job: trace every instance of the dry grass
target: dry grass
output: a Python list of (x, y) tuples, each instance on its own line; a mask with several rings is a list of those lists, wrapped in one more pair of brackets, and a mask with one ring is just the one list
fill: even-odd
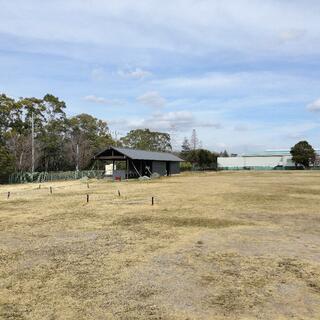
[[(40, 189), (35, 184), (0, 187), (0, 319), (235, 319), (319, 319), (320, 309), (320, 172), (222, 172), (190, 174), (144, 182), (133, 181), (118, 183), (90, 180), (90, 189), (81, 181), (52, 183), (53, 195), (49, 191), (50, 184), (43, 184)], [(151, 206), (151, 196), (155, 196), (155, 205)], [(90, 203), (86, 203), (86, 194), (90, 194)], [(6, 199), (8, 190), (11, 198)]]

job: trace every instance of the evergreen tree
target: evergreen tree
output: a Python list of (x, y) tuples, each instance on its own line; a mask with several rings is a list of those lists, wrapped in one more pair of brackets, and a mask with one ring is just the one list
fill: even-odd
[(191, 149), (189, 140), (188, 140), (185, 136), (181, 146), (181, 153), (186, 153), (190, 151)]

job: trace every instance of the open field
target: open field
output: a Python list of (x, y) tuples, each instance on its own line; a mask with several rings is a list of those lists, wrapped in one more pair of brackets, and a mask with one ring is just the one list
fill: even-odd
[[(190, 174), (144, 182), (133, 181), (117, 183), (92, 180), (88, 190), (86, 182), (77, 181), (43, 184), (39, 190), (38, 185), (0, 186), (0, 319), (266, 319), (320, 319), (320, 172), (219, 172)], [(151, 196), (155, 196), (155, 205), (151, 206)], [(86, 203), (86, 194), (90, 194), (90, 202)], [(54, 193), (48, 192), (51, 185)], [(10, 199), (6, 198), (10, 190)]]

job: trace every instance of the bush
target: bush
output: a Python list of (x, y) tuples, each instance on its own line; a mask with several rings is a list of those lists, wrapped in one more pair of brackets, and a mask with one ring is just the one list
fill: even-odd
[(180, 170), (183, 171), (191, 171), (193, 166), (192, 166), (191, 162), (190, 162), (184, 161), (186, 162), (181, 162), (180, 165)]

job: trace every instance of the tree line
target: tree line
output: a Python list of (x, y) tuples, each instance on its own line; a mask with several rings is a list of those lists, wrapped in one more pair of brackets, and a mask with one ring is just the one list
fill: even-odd
[[(67, 118), (66, 111), (66, 104), (58, 98), (50, 94), (45, 95), (43, 98), (24, 98), (14, 99), (1, 93), (0, 98), (0, 167), (2, 175), (8, 174), (12, 172), (31, 171), (33, 167), (37, 171), (74, 170), (77, 165), (79, 169), (86, 168), (89, 164), (94, 153), (100, 148), (113, 142), (106, 122), (98, 119), (87, 114), (81, 114)], [(33, 148), (34, 150), (34, 162), (32, 155)]]
[[(84, 113), (69, 117), (66, 113), (66, 103), (52, 94), (46, 94), (43, 98), (27, 97), (15, 99), (4, 94), (0, 94), (0, 179), (14, 172), (32, 172), (32, 170), (39, 172), (77, 170), (91, 169), (93, 165), (92, 159), (94, 155), (103, 149), (111, 145), (154, 151), (172, 151), (171, 139), (170, 134), (143, 129), (132, 130), (125, 136), (118, 140), (112, 138), (107, 122)], [(197, 161), (202, 164), (210, 162), (207, 158), (207, 153), (202, 151), (198, 154), (196, 150), (191, 148), (189, 153), (185, 148), (181, 155), (187, 160), (193, 162)], [(34, 149), (34, 157), (31, 155)]]
[[(154, 151), (172, 151), (171, 134), (143, 129), (132, 130), (125, 136), (117, 140), (113, 138), (106, 122), (84, 113), (69, 117), (66, 114), (66, 103), (55, 96), (47, 93), (43, 98), (21, 98), (15, 99), (0, 93), (0, 179), (14, 172), (31, 172), (34, 166), (34, 171), (61, 171), (90, 169), (93, 164), (92, 159), (94, 155), (103, 149), (111, 145)], [(217, 157), (229, 157), (227, 151), (219, 153), (209, 151), (203, 148), (195, 130), (193, 130), (190, 138), (184, 138), (179, 156), (186, 161), (183, 165), (184, 169), (199, 168), (215, 168), (217, 163)], [(292, 159), (299, 166), (308, 167), (316, 161), (316, 154), (313, 148), (305, 141), (300, 141), (291, 149)], [(31, 156), (34, 149), (34, 157)]]

